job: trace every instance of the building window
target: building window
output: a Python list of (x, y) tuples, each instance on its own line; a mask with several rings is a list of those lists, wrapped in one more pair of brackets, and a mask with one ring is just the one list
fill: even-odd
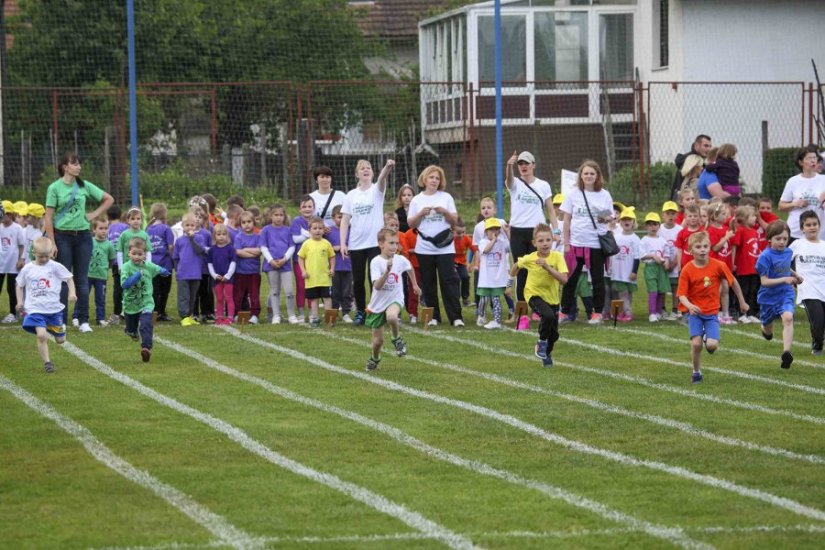
[(653, 22), (654, 26), (653, 33), (653, 52), (654, 56), (653, 63), (653, 68), (660, 68), (669, 66), (669, 0), (654, 0), (653, 5)]
[(536, 81), (581, 81), (588, 80), (588, 14), (584, 12), (536, 12), (534, 16), (534, 57)]
[[(522, 15), (501, 16), (502, 59), (502, 83), (522, 83), (526, 82), (527, 61), (526, 57), (526, 18)], [(493, 82), (495, 78), (495, 32), (493, 16), (478, 16), (478, 34), (479, 80), (483, 82)]]
[(599, 79), (605, 81), (632, 81), (634, 68), (633, 41), (633, 14), (600, 14), (599, 19), (599, 27), (600, 65), (601, 73)]

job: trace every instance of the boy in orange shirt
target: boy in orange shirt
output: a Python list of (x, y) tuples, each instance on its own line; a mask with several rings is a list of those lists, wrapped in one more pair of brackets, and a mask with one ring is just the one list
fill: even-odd
[(476, 305), (470, 302), (469, 298), (470, 290), (470, 277), (467, 265), (467, 251), (470, 250), (475, 255), (478, 249), (473, 243), (472, 238), (466, 234), (464, 221), (459, 217), (452, 229), (454, 237), (455, 253), (455, 265), (460, 281), (460, 293), (463, 307), (473, 307)]
[(721, 281), (726, 280), (739, 300), (743, 311), (747, 312), (748, 305), (744, 300), (740, 286), (726, 265), (718, 260), (709, 258), (710, 240), (707, 232), (701, 231), (691, 235), (688, 240), (688, 245), (694, 259), (684, 266), (680, 275), (677, 293), (680, 303), (680, 311), (688, 313), (688, 325), (691, 342), (691, 353), (693, 366), (692, 383), (697, 384), (704, 380), (700, 368), (701, 350), (703, 342), (708, 352), (712, 354), (719, 347), (720, 333), (718, 314), (720, 305), (719, 296)]

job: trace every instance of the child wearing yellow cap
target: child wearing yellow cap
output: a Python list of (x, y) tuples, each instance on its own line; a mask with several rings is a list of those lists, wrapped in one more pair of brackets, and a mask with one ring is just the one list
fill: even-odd
[(636, 220), (635, 208), (631, 206), (624, 208), (619, 215), (620, 230), (614, 234), (620, 252), (611, 258), (609, 269), (612, 288), (612, 296), (616, 296), (624, 302), (623, 311), (617, 315), (617, 320), (623, 322), (632, 321), (632, 295), (637, 289), (637, 274), (640, 261), (640, 238), (635, 234)]
[(24, 265), (24, 254), (25, 242), (22, 228), (14, 220), (16, 213), (15, 206), (9, 201), (3, 201), (0, 211), (2, 218), (0, 225), (0, 293), (5, 280), (7, 287), (9, 306), (9, 314), (2, 319), (2, 323), (10, 324), (17, 321), (16, 312), (17, 308), (16, 279), (18, 272)]
[(676, 259), (676, 251), (675, 242), (678, 235), (683, 228), (680, 224), (676, 223), (676, 218), (679, 213), (679, 207), (677, 203), (673, 201), (667, 201), (662, 205), (661, 221), (658, 236), (665, 240), (666, 246), (666, 255), (670, 268), (668, 272), (668, 276), (670, 280), (672, 307), (670, 312), (665, 308), (661, 318), (663, 320), (677, 320), (681, 318), (681, 314), (678, 309), (678, 300), (676, 296), (676, 292), (680, 271), (680, 266)]
[[(485, 234), (478, 244), (479, 268), (479, 286), (476, 293), (480, 300), (478, 310), (480, 312), (477, 323), (487, 329), (496, 329), (501, 328), (502, 316), (501, 298), (504, 294), (509, 280), (509, 267), (510, 244), (509, 240), (503, 232), (500, 221), (493, 216), (485, 220)], [(493, 314), (493, 320), (485, 323), (484, 313), (487, 302), (491, 303)]]
[(666, 293), (670, 291), (670, 282), (667, 272), (669, 265), (666, 249), (666, 241), (657, 235), (662, 221), (658, 213), (650, 212), (644, 218), (645, 235), (640, 242), (640, 259), (644, 266), (644, 276), (648, 297), (649, 323), (661, 321)]

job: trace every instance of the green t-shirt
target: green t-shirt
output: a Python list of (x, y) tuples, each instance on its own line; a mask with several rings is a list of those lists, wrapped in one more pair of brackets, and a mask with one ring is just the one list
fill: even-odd
[(148, 233), (141, 229), (141, 230), (134, 231), (127, 227), (120, 235), (117, 243), (116, 252), (122, 252), (124, 264), (128, 258), (129, 243), (132, 238), (142, 238), (146, 243), (146, 250), (151, 253), (152, 247)]
[(137, 266), (131, 260), (124, 263), (121, 270), (121, 283), (125, 282), (132, 275), (137, 272), (141, 272), (141, 278), (132, 287), (123, 289), (123, 309), (124, 313), (132, 314), (139, 313), (146, 311), (154, 311), (153, 288), (152, 278), (159, 274), (162, 268), (152, 262), (146, 261), (141, 266)]
[(116, 253), (114, 247), (108, 239), (100, 241), (93, 237), (93, 248), (88, 273), (88, 277), (92, 279), (99, 279), (106, 280), (108, 277), (108, 271), (109, 263), (116, 258)]
[[(45, 206), (54, 208), (54, 229), (69, 231), (80, 231), (90, 229), (90, 224), (86, 217), (86, 202), (89, 197), (97, 202), (101, 202), (105, 192), (87, 180), (82, 188), (75, 183), (67, 184), (61, 178), (54, 182), (48, 187)], [(74, 201), (72, 197), (75, 188)]]

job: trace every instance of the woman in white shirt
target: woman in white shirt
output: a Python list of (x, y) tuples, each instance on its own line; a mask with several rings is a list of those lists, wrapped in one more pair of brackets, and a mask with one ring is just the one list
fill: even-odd
[(565, 257), (571, 272), (567, 283), (563, 286), (560, 321), (567, 319), (575, 302), (575, 293), (579, 277), (585, 264), (589, 268), (593, 289), (594, 312), (591, 316), (589, 324), (601, 324), (605, 298), (604, 272), (606, 259), (601, 250), (598, 237), (608, 231), (607, 223), (614, 217), (612, 196), (603, 187), (605, 182), (599, 166), (595, 161), (585, 160), (579, 168), (578, 173), (577, 190), (567, 194), (560, 208), (564, 215), (563, 224), (563, 237)]
[[(510, 243), (513, 261), (536, 250), (533, 244), (533, 230), (539, 223), (546, 223), (545, 210), (549, 218), (555, 241), (560, 234), (557, 218), (552, 203), (552, 189), (547, 181), (535, 177), (535, 158), (530, 152), (524, 151), (517, 155), (515, 151), (506, 164), (505, 184), (510, 193)], [(527, 270), (519, 270), (517, 277), (516, 294), (518, 300), (524, 300), (524, 288), (526, 284)], [(519, 177), (514, 177), (514, 165), (518, 165)]]
[(442, 321), (438, 300), (438, 286), (441, 286), (441, 294), (449, 321), (454, 327), (464, 326), (459, 299), (459, 279), (455, 266), (455, 248), (451, 230), (455, 224), (458, 216), (454, 201), (451, 195), (443, 191), (446, 186), (446, 178), (443, 169), (433, 164), (424, 169), (418, 177), (418, 187), (423, 190), (411, 200), (407, 220), (410, 227), (418, 229), (418, 236), (414, 250), (418, 258), (421, 277), (420, 284), (423, 302), (434, 309), (431, 327)]
[(379, 175), (376, 183), (372, 183), (373, 173), (371, 163), (362, 159), (357, 162), (355, 174), (358, 179), (358, 186), (346, 195), (341, 206), (342, 219), (340, 229), (340, 251), (343, 257), (351, 257), (356, 311), (354, 324), (362, 325), (366, 317), (366, 294), (365, 283), (370, 262), (379, 253), (377, 234), (384, 226), (383, 209), (387, 178), (395, 163), (395, 160), (388, 160)]
[[(821, 229), (825, 216), (821, 206), (825, 198), (825, 176), (816, 172), (820, 157), (815, 147), (808, 146), (798, 150), (795, 159), (803, 172), (790, 178), (787, 182), (780, 198), (778, 207), (781, 212), (788, 212), (787, 222), (790, 229), (791, 242), (804, 236), (799, 223), (800, 214), (807, 210), (812, 210), (818, 214)], [(821, 237), (825, 237), (825, 233), (821, 233)]]
[(345, 193), (332, 189), (332, 182), (333, 174), (330, 168), (326, 166), (318, 166), (313, 171), (313, 176), (316, 182), (317, 189), (308, 195), (313, 198), (315, 205), (315, 215), (323, 219), (325, 224), (326, 229), (325, 234), (329, 232), (329, 228), (335, 225), (332, 215), (332, 211), (335, 206), (343, 204)]

